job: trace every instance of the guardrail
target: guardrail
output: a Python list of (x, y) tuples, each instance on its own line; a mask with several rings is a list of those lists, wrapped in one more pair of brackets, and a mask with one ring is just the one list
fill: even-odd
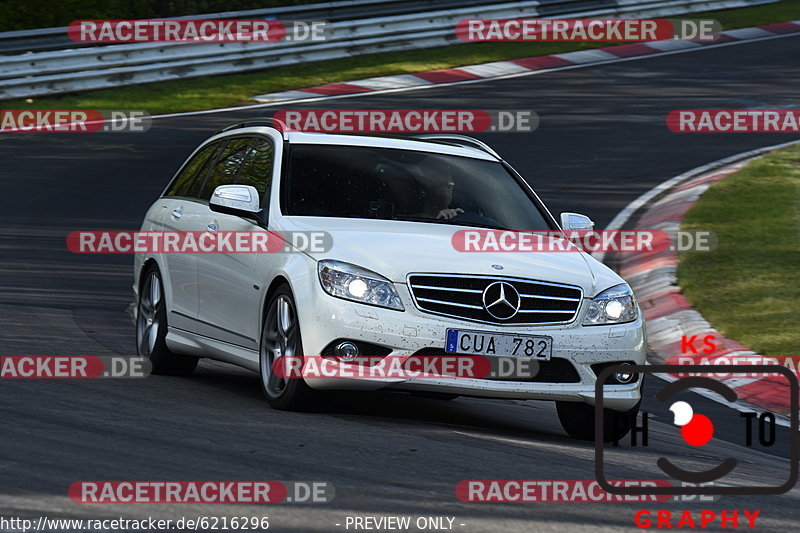
[(238, 73), (285, 65), (387, 51), (401, 51), (460, 43), (454, 32), (456, 22), (465, 18), (566, 17), (662, 17), (707, 10), (750, 6), (774, 2), (778, 0), (532, 0), (507, 2), (487, 0), (360, 0), (356, 2), (341, 1), (271, 9), (209, 14), (178, 19), (240, 19), (277, 18), (281, 20), (328, 20), (331, 24), (332, 34), (325, 42), (223, 43), (140, 43), (88, 46), (70, 41), (66, 36), (66, 28), (52, 28), (22, 32), (0, 33), (0, 50), (31, 50), (23, 54), (0, 56), (0, 99), (24, 98), (211, 75)]
[[(374, 17), (378, 13), (384, 17), (436, 9), (444, 9), (496, 3), (501, 3), (508, 0), (341, 0), (338, 1), (263, 9), (205, 14), (169, 18), (165, 20), (260, 19), (303, 20), (325, 20), (333, 22)], [(0, 32), (0, 54), (15, 54), (96, 46), (91, 43), (78, 43), (68, 39), (66, 27), (57, 27), (18, 31)]]

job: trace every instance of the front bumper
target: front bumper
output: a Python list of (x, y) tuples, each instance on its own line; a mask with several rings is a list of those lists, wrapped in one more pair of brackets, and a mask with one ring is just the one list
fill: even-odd
[[(576, 401), (594, 404), (596, 375), (590, 366), (599, 362), (630, 361), (644, 365), (646, 357), (646, 337), (642, 318), (627, 324), (604, 326), (580, 326), (590, 300), (584, 298), (575, 321), (571, 324), (552, 326), (499, 326), (482, 324), (424, 313), (416, 308), (406, 284), (395, 284), (405, 308), (403, 312), (359, 304), (332, 297), (322, 290), (315, 276), (308, 276), (294, 288), (301, 327), (304, 354), (317, 356), (335, 339), (350, 339), (392, 348), (391, 356), (407, 356), (426, 348), (444, 348), (447, 328), (492, 332), (550, 336), (553, 340), (553, 358), (564, 358), (575, 366), (579, 382), (561, 383), (464, 378), (328, 378), (306, 377), (306, 382), (312, 389), (375, 390), (385, 388), (446, 393), (493, 398)], [(611, 409), (621, 411), (631, 409), (640, 399), (640, 381), (627, 385), (605, 385), (604, 404)]]

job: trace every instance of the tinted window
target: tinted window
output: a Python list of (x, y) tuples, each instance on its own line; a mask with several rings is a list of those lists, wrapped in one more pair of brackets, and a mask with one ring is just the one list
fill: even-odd
[(203, 148), (189, 161), (184, 166), (168, 188), (164, 196), (181, 196), (194, 197), (199, 187), (203, 182), (209, 161), (213, 161), (213, 156), (221, 143), (215, 142)]
[(234, 184), (238, 173), (252, 140), (251, 138), (237, 138), (229, 141), (222, 149), (220, 155), (217, 159), (207, 177), (205, 183), (199, 196), (200, 199), (208, 201), (216, 187), (221, 185)]
[(286, 214), (293, 215), (383, 219), (452, 224), (503, 229), (542, 231), (552, 229), (532, 199), (500, 162), (408, 150), (351, 146), (311, 145), (295, 145), (290, 148), (288, 178), (285, 191)]
[(250, 185), (256, 188), (262, 197), (268, 190), (272, 180), (274, 150), (271, 141), (264, 139), (257, 139), (249, 149), (247, 155), (248, 158), (243, 167), (238, 177), (237, 184)]

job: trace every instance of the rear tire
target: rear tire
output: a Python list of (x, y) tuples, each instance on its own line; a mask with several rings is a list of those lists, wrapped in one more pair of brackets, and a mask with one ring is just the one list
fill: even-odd
[(267, 400), (273, 408), (283, 410), (303, 410), (308, 408), (312, 402), (313, 392), (302, 377), (282, 377), (275, 374), (273, 370), (275, 364), (281, 364), (281, 357), (303, 357), (303, 351), (298, 318), (294, 299), (288, 284), (282, 284), (275, 291), (271, 297), (265, 314), (260, 345), (260, 364), (261, 386)]
[[(582, 402), (569, 402), (555, 401), (559, 420), (563, 428), (570, 437), (580, 440), (595, 441), (595, 407)], [(631, 410), (621, 412), (603, 408), (603, 442), (614, 442), (619, 440), (629, 433), (635, 422), (641, 403), (641, 399)]]
[(160, 272), (155, 265), (150, 265), (144, 272), (140, 285), (137, 306), (137, 319), (136, 330), (138, 355), (148, 359), (152, 366), (152, 374), (179, 375), (184, 376), (192, 374), (198, 364), (198, 358), (194, 357), (175, 354), (168, 349), (165, 339), (168, 329), (166, 304)]

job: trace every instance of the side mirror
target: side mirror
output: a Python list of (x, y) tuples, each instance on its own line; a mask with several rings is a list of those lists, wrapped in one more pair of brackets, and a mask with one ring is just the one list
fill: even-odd
[(591, 231), (594, 227), (594, 222), (588, 217), (581, 214), (569, 212), (561, 213), (561, 225), (563, 230), (586, 230)]
[(255, 187), (247, 185), (221, 185), (215, 189), (210, 199), (209, 206), (212, 211), (252, 218), (261, 212), (259, 194)]

